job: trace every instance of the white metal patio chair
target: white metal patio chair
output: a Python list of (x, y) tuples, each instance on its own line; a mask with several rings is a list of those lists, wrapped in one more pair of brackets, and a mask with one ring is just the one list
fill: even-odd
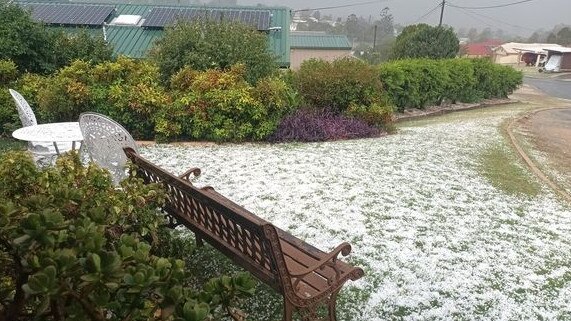
[[(37, 125), (37, 120), (33, 111), (29, 104), (21, 94), (13, 89), (8, 89), (17, 107), (18, 114), (23, 127), (25, 127)], [(49, 142), (28, 142), (28, 149), (33, 155), (37, 163), (52, 163), (57, 155), (56, 149), (53, 143)], [(58, 148), (60, 152), (66, 152), (72, 150), (72, 143), (68, 142), (58, 142)]]
[(136, 144), (134, 140), (127, 130), (121, 125), (105, 115), (91, 112), (81, 113), (79, 120), (79, 124), (83, 137), (83, 146), (89, 155), (91, 160), (103, 168), (107, 169), (111, 173), (114, 185), (118, 185), (120, 181), (127, 177), (126, 167), (127, 158), (123, 150), (124, 147), (129, 147), (138, 152)]

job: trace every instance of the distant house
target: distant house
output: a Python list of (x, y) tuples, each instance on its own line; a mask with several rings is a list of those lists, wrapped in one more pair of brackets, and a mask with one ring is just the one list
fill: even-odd
[(190, 20), (207, 18), (212, 19), (238, 21), (251, 25), (268, 37), (269, 50), (276, 55), (280, 66), (285, 68), (289, 67), (290, 61), (289, 31), (290, 23), (290, 9), (285, 7), (248, 7), (244, 6), (226, 7), (210, 7), (202, 5), (191, 5), (183, 6), (179, 5), (114, 3), (110, 1), (103, 3), (97, 0), (92, 3), (86, 1), (80, 2), (46, 2), (19, 0), (17, 4), (31, 11), (33, 18), (50, 26), (61, 28), (65, 31), (72, 33), (81, 28), (94, 34), (103, 36), (114, 48), (116, 54), (136, 58), (146, 57), (154, 42), (163, 35), (165, 27), (173, 23), (178, 19)]
[(562, 46), (557, 44), (525, 43), (516, 43), (512, 42), (503, 44), (493, 49), (492, 59), (495, 63), (504, 64), (518, 64), (525, 61), (523, 59), (525, 53), (532, 53), (536, 55), (536, 64), (539, 63), (539, 60), (543, 54), (543, 56), (547, 55), (546, 49), (555, 49), (562, 48)]
[(545, 64), (544, 70), (550, 72), (554, 72), (571, 71), (571, 48), (564, 47), (557, 49), (546, 49), (547, 53), (547, 60)]
[(491, 57), (493, 54), (493, 49), (498, 46), (502, 44), (502, 40), (488, 40), (488, 41), (476, 43), (467, 43), (462, 46), (463, 50), (464, 57), (471, 58), (476, 58)]
[(330, 61), (344, 57), (351, 57), (351, 51), (352, 47), (346, 35), (330, 35), (318, 32), (291, 32), (290, 36), (291, 42), (291, 54), (290, 52), (291, 61), (290, 68), (295, 70), (298, 69), (303, 61), (314, 58)]

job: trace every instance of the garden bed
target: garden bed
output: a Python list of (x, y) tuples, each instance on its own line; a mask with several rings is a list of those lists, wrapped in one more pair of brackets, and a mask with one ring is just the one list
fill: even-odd
[(496, 99), (489, 99), (476, 103), (467, 103), (445, 104), (438, 106), (430, 106), (424, 109), (410, 108), (405, 109), (404, 112), (395, 114), (395, 118), (396, 122), (411, 120), (432, 116), (443, 115), (451, 112), (462, 111), (486, 107), (514, 103), (518, 103), (518, 100), (507, 98), (500, 98)]

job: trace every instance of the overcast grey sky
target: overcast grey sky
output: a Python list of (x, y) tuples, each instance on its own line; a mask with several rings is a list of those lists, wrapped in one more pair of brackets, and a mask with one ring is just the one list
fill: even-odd
[[(535, 30), (541, 28), (550, 29), (557, 24), (563, 23), (571, 25), (571, 0), (535, 0), (508, 7), (482, 10), (471, 10), (446, 7), (444, 15), (444, 23), (456, 28), (463, 27), (476, 27), (480, 30), (487, 27), (494, 29), (502, 29), (508, 33), (524, 35), (529, 35)], [(378, 17), (380, 10), (385, 7), (389, 7), (394, 17), (395, 23), (399, 23), (404, 25), (422, 22), (430, 24), (438, 24), (440, 9), (435, 10), (423, 19), (419, 19), (440, 4), (442, 0), (379, 0), (378, 3), (339, 9), (321, 10), (321, 14), (331, 14), (345, 18), (348, 14), (353, 13), (367, 17), (373, 14), (373, 18)], [(272, 0), (238, 0), (238, 4), (251, 5), (262, 3), (269, 5), (279, 5), (297, 9), (325, 7), (363, 2), (367, 2), (367, 0)], [(521, 0), (446, 0), (452, 5), (468, 7), (493, 6), (522, 1)]]

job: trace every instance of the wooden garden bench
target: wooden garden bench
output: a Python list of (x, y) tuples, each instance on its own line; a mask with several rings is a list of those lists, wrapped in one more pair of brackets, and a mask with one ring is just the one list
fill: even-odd
[(349, 243), (343, 243), (330, 252), (326, 253), (278, 228), (223, 196), (210, 187), (198, 188), (191, 184), (189, 180), (191, 174), (200, 174), (199, 170), (195, 168), (178, 177), (173, 175), (144, 159), (132, 149), (125, 148), (126, 155), (136, 166), (136, 175), (144, 179), (146, 183), (162, 183), (166, 189), (168, 197), (164, 209), (172, 223), (181, 224), (195, 233), (198, 246), (204, 240), (219, 250), (239, 265), (284, 296), (284, 320), (290, 321), (295, 310), (305, 320), (318, 320), (318, 308), (323, 306), (327, 308), (327, 320), (336, 320), (336, 297), (345, 282), (350, 279), (357, 280), (364, 275), (363, 270), (338, 259), (339, 254), (348, 255), (352, 249)]

